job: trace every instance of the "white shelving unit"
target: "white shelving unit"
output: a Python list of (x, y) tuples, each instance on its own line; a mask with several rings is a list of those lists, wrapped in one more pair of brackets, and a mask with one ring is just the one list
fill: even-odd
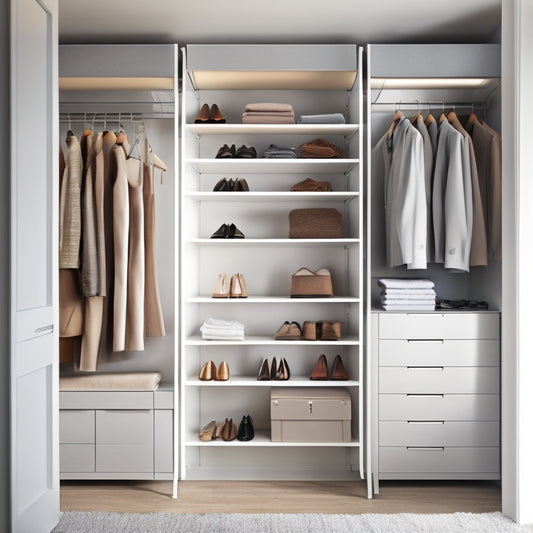
[[(180, 479), (358, 479), (365, 476), (363, 313), (363, 264), (362, 76), (358, 73), (363, 51), (354, 45), (299, 45), (253, 46), (253, 61), (249, 59), (250, 46), (234, 45), (223, 46), (195, 45), (183, 50), (182, 154), (180, 208), (181, 245), (180, 406)], [(272, 442), (270, 438), (270, 388), (277, 387), (342, 387), (349, 390), (352, 401), (352, 442)], [(343, 112), (348, 124), (242, 125), (240, 116), (249, 102), (291, 102), (296, 115)], [(288, 214), (293, 208), (332, 207), (343, 213), (344, 237), (339, 239), (288, 239)], [(338, 320), (342, 323), (342, 338), (337, 341), (276, 341), (273, 336), (283, 321)], [(290, 299), (289, 294), (291, 275), (303, 265), (315, 270), (324, 267), (332, 272), (334, 298)], [(341, 147), (347, 156), (342, 159), (268, 159), (260, 157), (270, 144), (294, 147), (321, 137)], [(255, 438), (248, 442), (199, 441), (198, 433), (207, 422), (232, 417), (237, 426), (245, 413), (254, 419)], [(203, 340), (198, 329), (207, 317), (237, 320), (245, 325), (244, 341)], [(219, 273), (243, 273), (248, 287), (249, 298), (210, 298)], [(309, 374), (323, 352), (331, 365), (336, 354), (341, 355), (349, 377), (348, 381), (310, 381)], [(289, 381), (258, 381), (256, 377), (263, 358), (285, 357), (292, 372)], [(229, 362), (230, 379), (225, 382), (198, 380), (199, 368), (208, 360)], [(214, 157), (222, 144), (255, 146), (258, 159), (218, 159)], [(226, 118), (227, 124), (193, 124), (202, 104), (217, 104)], [(290, 186), (308, 177), (332, 183), (332, 193), (290, 192)], [(213, 186), (221, 177), (247, 179), (250, 192), (213, 192)], [(211, 234), (223, 223), (233, 222), (245, 234), (245, 239), (210, 239)], [(265, 77), (249, 78), (255, 72), (271, 72), (276, 81), (264, 82)], [(304, 81), (297, 81), (302, 72), (312, 75)]]

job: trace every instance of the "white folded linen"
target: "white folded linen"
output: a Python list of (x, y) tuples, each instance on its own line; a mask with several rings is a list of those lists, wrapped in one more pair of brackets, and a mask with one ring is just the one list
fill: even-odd
[(413, 298), (411, 299), (391, 298), (381, 297), (381, 304), (391, 304), (396, 305), (394, 304), (409, 305), (425, 305), (423, 304), (435, 305), (435, 297), (417, 299)]
[(436, 291), (433, 289), (418, 289), (383, 289), (381, 294), (388, 297), (400, 297), (423, 296), (429, 296), (436, 297)]
[(404, 304), (383, 304), (382, 306), (384, 310), (391, 311), (435, 311), (435, 304), (408, 304), (410, 305)]
[(434, 282), (428, 279), (419, 279), (399, 278), (395, 279), (389, 278), (383, 278), (378, 280), (378, 285), (387, 289), (413, 289), (415, 288), (430, 289), (434, 287)]
[(218, 339), (223, 340), (244, 340), (244, 325), (236, 321), (229, 321), (212, 318), (207, 318), (200, 328), (203, 339), (214, 340)]

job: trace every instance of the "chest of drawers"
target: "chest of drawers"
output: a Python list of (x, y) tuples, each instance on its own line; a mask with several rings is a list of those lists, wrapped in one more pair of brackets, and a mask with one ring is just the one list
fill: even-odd
[(373, 387), (375, 392), (373, 402), (374, 482), (377, 489), (379, 479), (500, 479), (500, 320), (498, 312), (456, 312), (408, 313), (377, 312), (372, 314), (373, 346)]

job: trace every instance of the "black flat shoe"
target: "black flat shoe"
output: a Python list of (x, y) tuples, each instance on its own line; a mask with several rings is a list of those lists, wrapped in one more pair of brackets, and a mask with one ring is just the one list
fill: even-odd
[(235, 182), (234, 183), (234, 188), (233, 190), (241, 192), (247, 192), (250, 190), (248, 185), (245, 179), (243, 178), (236, 178)]
[(257, 153), (255, 148), (253, 147), (247, 147), (243, 144), (235, 153), (234, 157), (239, 158), (257, 158)]
[(226, 237), (231, 239), (234, 238), (239, 238), (244, 239), (245, 237), (243, 233), (242, 233), (233, 223), (229, 225)]
[(218, 151), (216, 157), (217, 158), (231, 158), (236, 157), (236, 148), (234, 144), (230, 147), (226, 144), (224, 144)]
[(224, 177), (217, 182), (213, 188), (214, 193), (215, 192), (222, 191), (226, 191), (228, 186), (228, 182), (226, 178)]
[(219, 239), (228, 238), (229, 226), (226, 224), (222, 224), (211, 236), (210, 238), (215, 239)]

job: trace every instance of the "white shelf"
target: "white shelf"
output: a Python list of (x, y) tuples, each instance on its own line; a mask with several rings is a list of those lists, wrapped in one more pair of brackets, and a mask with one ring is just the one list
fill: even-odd
[[(361, 444), (353, 438), (351, 442), (320, 442), (316, 443), (306, 442), (272, 442), (269, 430), (254, 430), (255, 436), (251, 441), (243, 442), (236, 439), (232, 441), (224, 441), (220, 439), (209, 441), (201, 441), (197, 435), (187, 435), (185, 442), (185, 446), (198, 447), (233, 447), (238, 446), (255, 447), (259, 446), (276, 447), (357, 447)], [(238, 427), (238, 420), (236, 424)]]
[(344, 247), (354, 245), (359, 243), (361, 239), (355, 238), (329, 239), (256, 239), (251, 238), (237, 239), (201, 239), (188, 239), (186, 242), (202, 246), (214, 247), (221, 246), (231, 247), (235, 246), (239, 247), (244, 246), (270, 247), (275, 246), (286, 246), (291, 248), (301, 246), (314, 246), (318, 245), (336, 247)]
[(315, 346), (319, 345), (342, 346), (360, 345), (358, 338), (354, 336), (346, 336), (336, 341), (318, 340), (313, 341), (301, 340), (275, 340), (273, 334), (270, 336), (246, 336), (244, 340), (207, 340), (198, 335), (188, 337), (185, 342), (186, 345), (214, 346), (223, 345), (229, 346), (256, 345), (265, 346), (298, 345)]
[(246, 298), (213, 298), (209, 296), (186, 297), (186, 303), (217, 304), (283, 304), (287, 303), (296, 304), (319, 303), (320, 304), (359, 303), (361, 299), (354, 297), (298, 298), (294, 298), (279, 296), (250, 296)]
[(306, 201), (315, 200), (322, 203), (329, 202), (337, 202), (351, 200), (359, 197), (359, 193), (347, 191), (323, 192), (296, 192), (284, 191), (262, 192), (211, 192), (193, 192), (185, 193), (184, 197), (201, 202), (223, 202), (227, 203), (234, 202), (263, 202), (268, 201), (283, 202)]
[(359, 382), (355, 380), (310, 380), (308, 376), (291, 376), (289, 380), (274, 380), (258, 381), (256, 377), (244, 376), (230, 376), (229, 380), (225, 381), (203, 381), (196, 378), (188, 378), (185, 382), (185, 386), (200, 387), (228, 387), (232, 386), (243, 387), (300, 387), (304, 388), (309, 387), (313, 388), (322, 387), (354, 387), (359, 386)]
[(215, 158), (211, 159), (203, 158), (186, 159), (187, 164), (200, 173), (210, 173), (221, 174), (234, 173), (238, 174), (251, 173), (265, 173), (269, 174), (282, 173), (345, 173), (350, 171), (353, 167), (359, 163), (359, 159), (317, 159), (307, 158), (287, 159), (265, 158)]
[(205, 124), (200, 123), (196, 124), (186, 124), (186, 130), (194, 134), (201, 135), (227, 135), (231, 134), (246, 135), (266, 134), (287, 135), (335, 135), (350, 136), (357, 132), (359, 128), (357, 124), (249, 124), (235, 123), (217, 124), (209, 123)]

